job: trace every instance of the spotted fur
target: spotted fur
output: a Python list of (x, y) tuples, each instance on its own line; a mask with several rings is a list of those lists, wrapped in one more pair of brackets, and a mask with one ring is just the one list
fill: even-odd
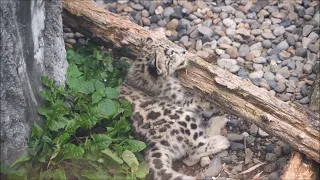
[(197, 160), (204, 156), (207, 156), (228, 148), (229, 144), (228, 140), (222, 136), (207, 136), (205, 126), (199, 113), (203, 108), (199, 106), (201, 99), (189, 93), (173, 75), (175, 71), (186, 67), (187, 64), (184, 57), (186, 52), (182, 49), (176, 49), (160, 44), (155, 44), (152, 39), (148, 39), (145, 45), (148, 53), (140, 57), (133, 61), (125, 82), (119, 89), (122, 97), (130, 101), (133, 105), (132, 125), (135, 136), (147, 143), (146, 159), (150, 168), (149, 179), (162, 180), (180, 180), (184, 179), (188, 180), (194, 178), (177, 172), (172, 169), (172, 162), (177, 159), (180, 159), (186, 156), (191, 160)]

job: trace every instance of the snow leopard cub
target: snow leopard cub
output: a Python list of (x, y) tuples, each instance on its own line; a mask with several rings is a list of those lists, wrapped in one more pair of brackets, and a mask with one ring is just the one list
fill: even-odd
[(175, 71), (186, 67), (187, 63), (184, 57), (186, 52), (180, 48), (174, 48), (161, 44), (154, 43), (150, 37), (145, 44), (145, 49), (148, 53), (134, 60), (133, 61), (125, 82), (119, 89), (122, 98), (129, 100), (133, 105), (133, 114), (131, 118), (133, 131), (136, 137), (147, 143), (146, 160), (150, 168), (149, 178), (157, 180), (169, 180), (196, 179), (193, 177), (188, 176), (172, 170), (172, 161), (188, 156), (188, 159), (193, 160), (216, 153), (228, 148), (230, 144), (226, 137), (218, 135), (216, 136), (207, 136), (205, 125), (199, 112), (203, 110), (199, 103), (201, 102), (201, 98), (194, 96), (187, 91), (173, 75)]

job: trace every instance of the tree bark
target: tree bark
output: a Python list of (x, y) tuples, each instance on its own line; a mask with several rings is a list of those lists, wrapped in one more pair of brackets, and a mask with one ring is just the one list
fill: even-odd
[(294, 152), (287, 165), (285, 166), (283, 174), (281, 177), (282, 180), (315, 180), (315, 175), (312, 168), (312, 162), (307, 163), (303, 162), (303, 158), (301, 154), (298, 152)]
[(310, 109), (311, 109), (315, 111), (320, 114), (320, 72), (318, 72), (318, 73), (315, 80), (313, 88), (313, 91), (310, 98), (310, 107), (309, 105)]
[[(292, 103), (286, 103), (273, 96), (264, 89), (259, 88), (251, 83), (224, 70), (215, 65), (210, 64), (191, 53), (187, 53), (186, 59), (190, 65), (185, 71), (179, 73), (179, 78), (185, 87), (192, 89), (206, 96), (208, 100), (215, 102), (226, 110), (256, 124), (264, 130), (286, 142), (299, 151), (305, 154), (320, 163), (320, 157), (319, 152), (320, 146), (319, 139), (320, 121), (319, 114), (315, 114), (304, 108)], [(121, 55), (135, 55), (147, 52), (141, 52), (142, 40), (151, 37), (156, 41), (162, 42), (174, 47), (177, 45), (168, 40), (162, 31), (148, 31), (124, 18), (100, 8), (91, 1), (64, 0), (63, 5), (63, 18), (65, 24), (90, 37), (101, 42), (106, 45), (113, 44), (115, 49), (122, 49)]]
[(27, 1), (5, 0), (0, 2), (1, 21), (1, 51), (0, 58), (1, 76), (0, 80), (1, 94), (0, 128), (1, 136), (1, 162), (10, 164), (21, 156), (27, 154), (27, 150), (28, 146), (27, 141), (30, 135), (30, 131), (35, 119), (39, 125), (42, 121), (37, 112), (37, 108), (43, 101), (39, 93), (42, 89), (41, 76), (48, 76), (60, 84), (64, 84), (67, 67), (66, 55), (64, 45), (62, 29), (62, 18), (61, 16), (62, 4), (61, 0), (48, 1), (46, 0), (29, 0)]

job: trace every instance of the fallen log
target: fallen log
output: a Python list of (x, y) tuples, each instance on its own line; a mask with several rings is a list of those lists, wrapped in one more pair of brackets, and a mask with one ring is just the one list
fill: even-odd
[[(208, 100), (216, 103), (231, 113), (236, 115), (256, 124), (268, 133), (277, 137), (291, 145), (295, 149), (305, 154), (310, 158), (320, 163), (320, 144), (319, 140), (320, 120), (319, 114), (314, 113), (298, 105), (291, 103), (286, 103), (275, 97), (267, 91), (256, 86), (249, 82), (205, 61), (191, 53), (187, 53), (186, 60), (189, 61), (190, 67), (185, 71), (179, 73), (179, 78), (186, 87), (196, 91), (205, 96)], [(156, 41), (168, 44), (173, 47), (177, 46), (165, 37), (164, 33), (160, 31), (149, 31), (131, 22), (128, 18), (124, 18), (105, 10), (97, 5), (91, 0), (84, 1), (72, 0), (64, 0), (63, 5), (63, 19), (65, 24), (83, 34), (108, 46), (112, 45), (115, 51), (119, 50), (122, 55), (130, 56), (134, 56), (140, 53), (143, 45), (142, 40), (151, 37)]]
[(281, 177), (282, 180), (316, 180), (315, 175), (312, 168), (312, 162), (307, 163), (303, 162), (303, 158), (301, 154), (298, 152), (294, 152), (287, 165), (285, 166), (283, 174)]

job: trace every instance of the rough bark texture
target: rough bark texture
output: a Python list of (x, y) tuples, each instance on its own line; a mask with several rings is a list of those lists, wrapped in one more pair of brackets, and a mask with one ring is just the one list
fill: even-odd
[(313, 92), (310, 98), (310, 108), (320, 114), (320, 73), (318, 73), (316, 77), (316, 78), (313, 88)]
[(61, 14), (62, 4), (61, 0), (35, 0), (27, 1), (5, 0), (0, 3), (1, 17), (1, 93), (1, 125), (0, 129), (1, 135), (1, 161), (9, 164), (21, 156), (27, 153), (27, 140), (30, 134), (30, 130), (34, 120), (40, 120), (37, 112), (37, 108), (42, 101), (39, 92), (42, 88), (41, 77), (46, 76), (53, 78), (60, 84), (64, 84), (67, 65), (63, 39)]
[(285, 166), (283, 174), (281, 177), (282, 180), (315, 180), (315, 176), (312, 168), (312, 164), (311, 162), (307, 163), (303, 162), (303, 158), (301, 154), (298, 152), (294, 152), (287, 165)]
[[(270, 94), (265, 90), (255, 86), (251, 83), (201, 59), (188, 52), (186, 60), (189, 60), (190, 67), (184, 72), (180, 73), (179, 77), (186, 87), (193, 89), (207, 96), (208, 100), (214, 101), (228, 111), (254, 123), (269, 133), (279, 138), (293, 146), (295, 148), (320, 163), (320, 158), (319, 151), (320, 147), (319, 138), (319, 114), (314, 114), (310, 111), (292, 103), (286, 103), (278, 99)], [(141, 52), (142, 40), (148, 37), (152, 37), (156, 41), (160, 41), (172, 46), (178, 46), (165, 38), (161, 31), (148, 31), (126, 19), (100, 8), (91, 1), (64, 0), (63, 5), (63, 15), (64, 23), (82, 33), (108, 45), (113, 44), (115, 49), (123, 48), (122, 55), (145, 53)]]

